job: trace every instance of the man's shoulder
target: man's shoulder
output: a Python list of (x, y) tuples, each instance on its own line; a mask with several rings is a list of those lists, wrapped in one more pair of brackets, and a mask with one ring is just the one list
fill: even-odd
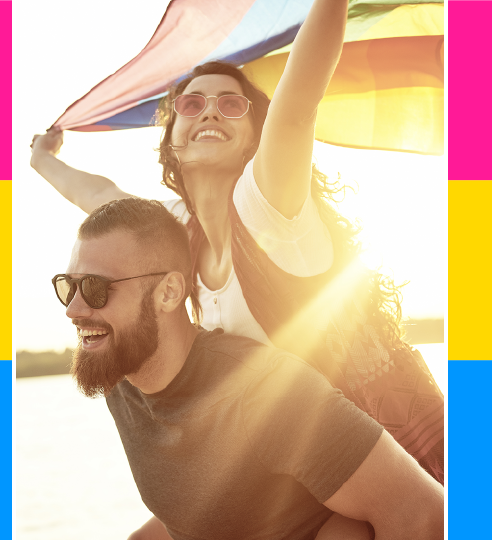
[[(331, 388), (327, 380), (316, 370), (298, 357), (283, 350), (265, 345), (249, 338), (224, 333), (219, 328), (211, 332), (202, 331), (197, 337), (189, 356), (180, 380), (183, 385), (189, 388), (193, 385), (200, 393), (236, 397), (249, 402), (252, 395), (256, 404), (267, 403), (278, 394), (276, 387), (280, 386), (284, 389), (298, 385), (308, 392), (312, 391), (311, 384), (317, 383)], [(297, 395), (297, 389), (292, 392)]]
[(261, 372), (275, 364), (282, 359), (287, 361), (300, 362), (304, 364), (306, 363), (296, 356), (276, 347), (269, 346), (247, 337), (224, 333), (223, 329), (217, 328), (210, 332), (205, 330), (198, 335), (195, 353), (199, 355), (207, 355), (217, 360), (221, 360), (234, 365), (240, 365), (253, 372)]
[(216, 329), (212, 331), (202, 331), (197, 338), (196, 351), (198, 354), (203, 353), (212, 355), (213, 357), (241, 364), (250, 369), (256, 371), (261, 371), (279, 356), (289, 354), (284, 351), (266, 345), (247, 337), (224, 333), (222, 329)]

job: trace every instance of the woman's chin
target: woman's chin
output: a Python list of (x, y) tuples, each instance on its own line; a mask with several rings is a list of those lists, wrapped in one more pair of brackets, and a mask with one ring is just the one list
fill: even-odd
[(197, 170), (203, 172), (202, 167), (215, 169), (220, 174), (228, 173), (235, 175), (242, 173), (243, 165), (243, 161), (242, 156), (237, 159), (231, 158), (231, 153), (222, 151), (210, 151), (208, 152), (202, 152), (187, 156), (181, 160), (183, 173), (193, 170)]

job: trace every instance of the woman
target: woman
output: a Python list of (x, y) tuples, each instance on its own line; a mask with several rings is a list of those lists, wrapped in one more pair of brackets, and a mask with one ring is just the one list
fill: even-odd
[[(203, 309), (202, 325), (208, 329), (217, 327), (292, 351), (315, 365), (357, 405), (382, 424), (438, 481), (443, 481), (443, 426), (442, 397), (419, 354), (401, 341), (398, 324), (400, 317), (399, 294), (392, 282), (358, 264), (359, 245), (355, 238), (357, 230), (327, 203), (334, 193), (325, 177), (311, 165), (317, 107), (324, 94), (341, 53), (347, 10), (347, 0), (316, 0), (296, 38), (290, 57), (271, 103), (235, 67), (213, 62), (200, 67), (173, 89), (160, 108), (166, 130), (160, 146), (160, 161), (163, 166), (163, 182), (182, 198), (164, 204), (189, 226), (196, 284), (192, 296), (195, 318), (200, 317), (199, 301)], [(70, 168), (55, 157), (62, 143), (62, 133), (53, 131), (34, 138), (31, 165), (68, 199), (87, 212), (108, 201), (128, 196), (110, 180)]]

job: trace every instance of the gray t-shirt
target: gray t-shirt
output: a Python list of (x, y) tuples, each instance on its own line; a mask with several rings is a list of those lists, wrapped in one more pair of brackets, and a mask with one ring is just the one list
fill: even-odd
[(145, 395), (125, 380), (118, 384), (107, 400), (121, 437), (135, 481), (145, 504), (166, 526), (171, 536), (177, 540), (305, 540), (314, 538), (322, 525), (333, 513), (322, 504), (352, 475), (369, 453), (381, 435), (382, 427), (344, 398), (340, 391), (332, 388), (323, 375), (295, 356), (245, 338), (224, 334), (219, 329), (198, 334), (182, 370), (165, 389), (155, 394)]

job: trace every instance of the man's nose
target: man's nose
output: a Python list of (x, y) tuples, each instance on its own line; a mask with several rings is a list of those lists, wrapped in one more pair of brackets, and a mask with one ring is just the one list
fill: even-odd
[(88, 318), (92, 314), (93, 310), (83, 299), (78, 286), (77, 287), (75, 294), (69, 305), (67, 306), (66, 311), (66, 316), (71, 319), (80, 318)]

